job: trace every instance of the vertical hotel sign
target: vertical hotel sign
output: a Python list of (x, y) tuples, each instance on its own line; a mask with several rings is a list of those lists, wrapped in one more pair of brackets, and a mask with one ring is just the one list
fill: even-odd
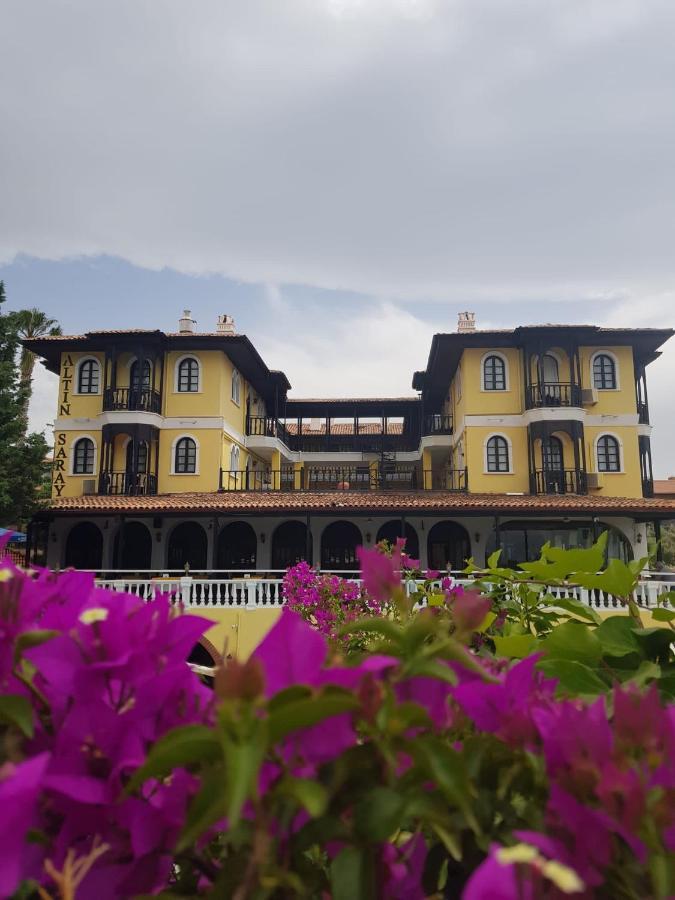
[[(67, 456), (66, 451), (66, 434), (58, 431), (55, 435), (55, 450), (52, 481), (53, 496), (60, 497), (65, 487), (65, 465)], [(59, 405), (59, 416), (70, 416), (71, 410), (70, 396), (73, 378), (73, 362), (70, 354), (66, 354), (63, 358), (61, 371)]]

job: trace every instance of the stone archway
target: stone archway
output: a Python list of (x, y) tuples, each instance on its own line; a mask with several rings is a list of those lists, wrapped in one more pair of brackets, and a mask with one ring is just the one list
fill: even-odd
[(141, 522), (133, 521), (122, 524), (115, 537), (113, 551), (113, 568), (139, 571), (151, 569), (152, 545), (152, 539), (149, 529)]
[(203, 527), (198, 522), (183, 522), (174, 528), (169, 537), (167, 556), (167, 567), (171, 570), (182, 570), (187, 563), (191, 571), (198, 571), (207, 569), (207, 536)]
[(460, 570), (466, 567), (466, 561), (471, 555), (470, 536), (462, 525), (450, 520), (445, 520), (435, 524), (429, 531), (427, 540), (428, 564), (430, 569), (441, 570), (445, 569), (449, 566), (453, 570)]
[(401, 520), (397, 519), (384, 523), (377, 532), (376, 541), (386, 540), (394, 545), (398, 537), (402, 536), (406, 537), (405, 553), (410, 557), (414, 559), (419, 559), (419, 539), (416, 531), (409, 523), (405, 522), (405, 529), (402, 528)]
[(246, 522), (240, 521), (230, 523), (223, 527), (218, 535), (216, 565), (217, 569), (230, 570), (255, 570), (257, 559), (257, 536), (251, 525)]
[(100, 528), (92, 522), (82, 522), (73, 526), (68, 533), (65, 548), (64, 566), (79, 569), (98, 571), (102, 568), (103, 538)]
[(292, 520), (281, 523), (275, 530), (272, 536), (271, 566), (273, 570), (281, 570), (289, 568), (303, 559), (311, 565), (313, 561), (312, 542), (311, 532), (308, 539), (307, 527), (304, 522)]
[(355, 549), (363, 543), (361, 532), (355, 524), (349, 521), (343, 520), (331, 523), (324, 529), (321, 539), (321, 569), (342, 571), (357, 570), (359, 565)]

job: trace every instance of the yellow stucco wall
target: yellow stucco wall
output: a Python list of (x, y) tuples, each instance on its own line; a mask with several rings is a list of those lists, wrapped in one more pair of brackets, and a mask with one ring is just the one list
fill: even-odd
[[(102, 438), (100, 430), (89, 429), (85, 431), (54, 431), (54, 463), (52, 469), (52, 497), (80, 497), (83, 493), (83, 481), (94, 479), (98, 486), (98, 478)], [(74, 456), (73, 452), (75, 444), (80, 437), (87, 437), (93, 440), (95, 446), (94, 469), (93, 474), (77, 475), (71, 475)]]
[[(86, 418), (97, 416), (102, 411), (102, 400), (104, 375), (103, 371), (104, 357), (103, 353), (62, 353), (58, 397), (58, 415), (63, 417)], [(78, 366), (83, 360), (92, 358), (96, 359), (100, 365), (99, 394), (77, 394), (77, 386)]]
[(601, 472), (602, 487), (591, 492), (600, 496), (642, 497), (642, 485), (640, 471), (638, 438), (636, 426), (590, 426), (586, 425), (584, 430), (586, 445), (586, 452), (588, 471), (593, 472), (598, 472), (596, 449), (596, 439), (603, 434), (610, 434), (619, 440), (620, 446), (621, 472), (613, 473)]
[[(222, 432), (218, 429), (191, 429), (187, 427), (183, 429), (162, 429), (160, 437), (159, 470), (158, 489), (160, 493), (203, 491), (216, 491), (218, 487), (221, 452)], [(194, 474), (171, 474), (174, 441), (183, 436), (188, 436), (198, 441), (198, 457), (197, 464), (198, 472)]]
[[(462, 400), (458, 406), (460, 414), (473, 415), (498, 414), (517, 414), (523, 412), (523, 390), (521, 352), (514, 348), (501, 348), (494, 350), (486, 348), (464, 350), (462, 357)], [(492, 354), (503, 356), (507, 362), (507, 391), (485, 391), (482, 386), (482, 362), (485, 356)]]
[(613, 347), (592, 348), (586, 347), (580, 348), (580, 356), (582, 379), (582, 388), (591, 388), (593, 385), (591, 367), (591, 360), (596, 353), (607, 353), (615, 357), (618, 386), (617, 390), (598, 390), (598, 402), (592, 406), (587, 407), (588, 412), (594, 414), (636, 414), (636, 398), (633, 354), (631, 346)]
[[(465, 430), (465, 450), (469, 473), (469, 488), (471, 493), (488, 493), (529, 492), (529, 481), (527, 447), (527, 431), (525, 427), (495, 427), (473, 426)], [(494, 434), (503, 435), (510, 443), (510, 451), (511, 473), (487, 473), (485, 461), (485, 441)]]
[[(217, 351), (201, 351), (193, 353), (175, 351), (167, 352), (165, 362), (164, 415), (170, 417), (201, 416), (222, 416), (221, 405), (222, 384), (220, 374), (224, 358), (223, 354)], [(176, 368), (180, 360), (187, 356), (193, 357), (200, 362), (200, 390), (196, 392), (177, 392), (176, 387)]]

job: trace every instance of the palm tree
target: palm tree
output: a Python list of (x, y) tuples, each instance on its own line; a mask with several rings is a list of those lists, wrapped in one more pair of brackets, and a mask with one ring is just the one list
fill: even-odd
[[(46, 335), (53, 336), (62, 334), (62, 331), (56, 320), (49, 318), (46, 314), (35, 308), (22, 310), (15, 314), (18, 327), (18, 333), (21, 339), (39, 338)], [(20, 386), (22, 430), (24, 437), (28, 429), (28, 409), (32, 391), (32, 380), (35, 361), (35, 354), (26, 348), (22, 347), (20, 362)]]

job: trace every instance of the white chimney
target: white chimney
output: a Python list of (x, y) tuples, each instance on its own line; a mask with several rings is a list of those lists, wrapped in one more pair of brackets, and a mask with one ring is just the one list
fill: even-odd
[(466, 311), (458, 313), (458, 332), (461, 333), (472, 332), (476, 330), (475, 317), (475, 313), (473, 312)]
[(235, 325), (233, 317), (227, 314), (218, 315), (216, 330), (220, 334), (235, 335)]
[(183, 315), (179, 320), (179, 332), (182, 334), (194, 333), (195, 331), (196, 321), (191, 316), (191, 312), (188, 308), (183, 311)]

